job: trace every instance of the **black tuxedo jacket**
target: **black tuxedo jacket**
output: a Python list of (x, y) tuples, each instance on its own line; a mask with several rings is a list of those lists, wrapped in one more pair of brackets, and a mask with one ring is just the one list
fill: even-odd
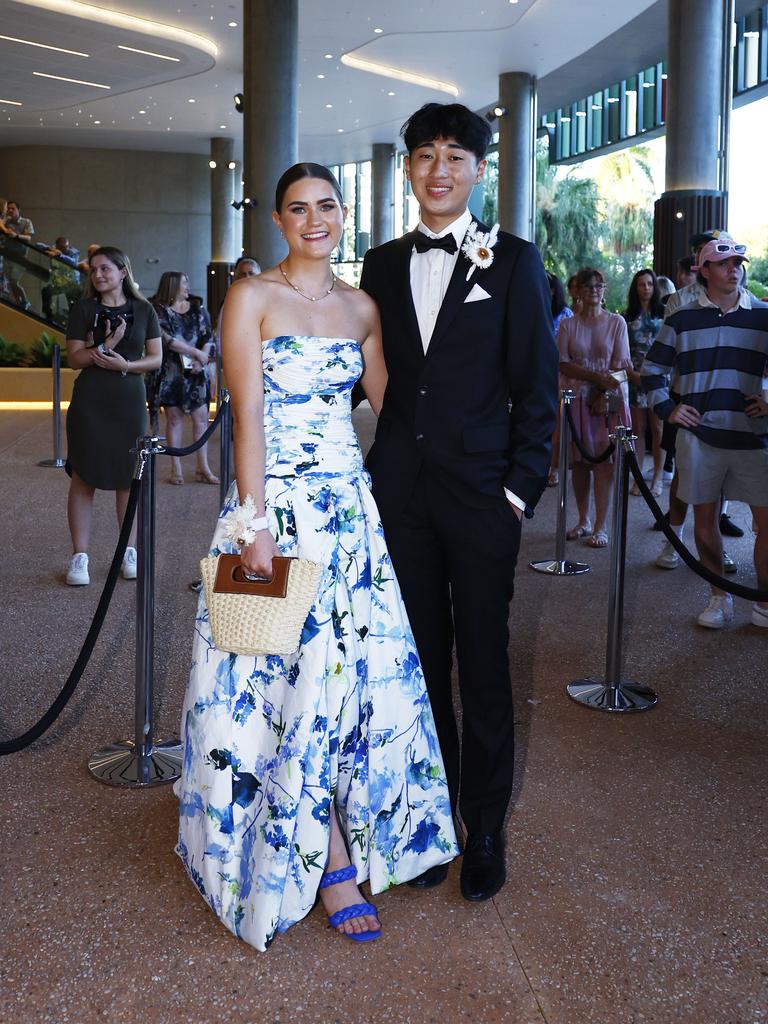
[[(538, 249), (531, 243), (500, 231), (489, 269), (475, 268), (468, 282), (469, 260), (460, 252), (425, 356), (410, 288), (410, 264), (415, 231), (366, 253), (360, 285), (378, 304), (382, 323), (384, 352), (389, 379), (373, 445), (366, 463), (373, 480), (375, 497), (384, 518), (399, 514), (408, 501), (423, 463), (464, 503), (477, 507), (490, 507), (508, 488), (525, 502), (529, 517), (546, 484), (558, 396), (558, 358), (553, 337), (550, 290)], [(476, 284), (491, 297), (464, 302)]]

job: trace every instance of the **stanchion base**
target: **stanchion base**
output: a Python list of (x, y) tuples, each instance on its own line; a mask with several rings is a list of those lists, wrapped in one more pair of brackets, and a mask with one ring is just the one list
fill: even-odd
[(62, 459), (46, 459), (38, 462), (37, 467), (56, 468), (65, 468), (65, 461)]
[(530, 562), (529, 567), (535, 571), (552, 575), (561, 576), (571, 576), (586, 573), (590, 571), (590, 566), (585, 563), (564, 560), (550, 559), (536, 562)]
[(178, 740), (172, 739), (156, 743), (148, 754), (142, 760), (136, 752), (134, 742), (130, 740), (113, 744), (105, 749), (95, 753), (89, 758), (88, 767), (92, 775), (105, 784), (120, 787), (137, 788), (173, 782), (180, 777), (183, 758), (183, 750)]
[(569, 696), (575, 701), (587, 707), (607, 712), (637, 712), (649, 709), (657, 705), (658, 697), (652, 689), (633, 681), (622, 681), (615, 686), (588, 679), (581, 679), (568, 684), (566, 688)]

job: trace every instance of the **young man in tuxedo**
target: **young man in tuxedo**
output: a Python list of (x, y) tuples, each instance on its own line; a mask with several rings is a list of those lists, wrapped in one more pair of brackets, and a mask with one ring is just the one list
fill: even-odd
[[(389, 381), (373, 445), (367, 461), (388, 544), (423, 666), (446, 768), (453, 807), (458, 806), (468, 834), (461, 870), (461, 891), (468, 900), (485, 900), (496, 894), (505, 882), (503, 824), (512, 789), (514, 751), (512, 694), (508, 662), (508, 616), (523, 515), (529, 517), (546, 484), (557, 404), (558, 360), (553, 340), (550, 291), (538, 250), (531, 243), (504, 232), (480, 240), (490, 229), (474, 220), (466, 207), (473, 188), (483, 177), (491, 131), (486, 121), (459, 104), (422, 106), (403, 126), (408, 178), (421, 209), (418, 229), (367, 252), (360, 286), (378, 302)], [(462, 711), (462, 734), (460, 745), (451, 692), (452, 650), (455, 640)], [(426, 889), (443, 882), (448, 868), (439, 865), (411, 883)]]

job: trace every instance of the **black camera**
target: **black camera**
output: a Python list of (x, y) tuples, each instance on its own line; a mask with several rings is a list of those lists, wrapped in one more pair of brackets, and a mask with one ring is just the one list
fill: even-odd
[(127, 311), (119, 312), (113, 309), (101, 307), (98, 314), (97, 323), (106, 336), (112, 334), (119, 325), (121, 320), (125, 322), (128, 327), (133, 321), (133, 315), (132, 311)]

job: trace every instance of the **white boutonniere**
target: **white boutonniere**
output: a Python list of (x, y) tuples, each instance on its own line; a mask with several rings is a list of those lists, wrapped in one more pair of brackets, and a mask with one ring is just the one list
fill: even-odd
[(493, 248), (497, 240), (500, 225), (496, 223), (488, 233), (479, 231), (477, 223), (473, 220), (468, 229), (461, 250), (464, 255), (472, 264), (467, 274), (466, 280), (469, 281), (476, 268), (485, 269), (491, 266), (494, 258)]

